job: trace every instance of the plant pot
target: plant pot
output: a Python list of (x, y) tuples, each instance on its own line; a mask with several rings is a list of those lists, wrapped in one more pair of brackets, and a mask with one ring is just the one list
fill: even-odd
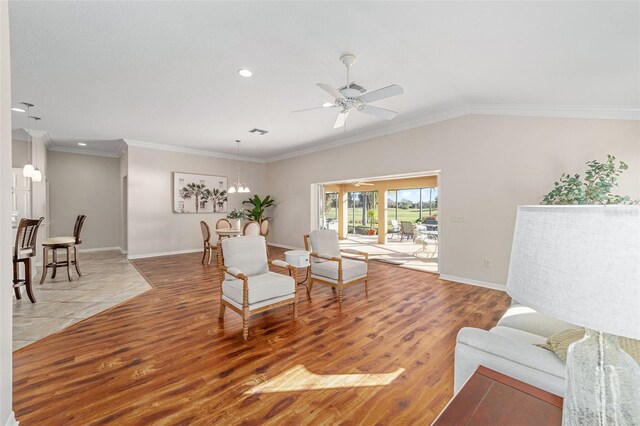
[(231, 222), (234, 230), (240, 230), (241, 229), (242, 221), (241, 219), (232, 219)]
[(376, 235), (376, 230), (374, 229), (369, 229), (367, 232), (367, 233), (369, 236)]

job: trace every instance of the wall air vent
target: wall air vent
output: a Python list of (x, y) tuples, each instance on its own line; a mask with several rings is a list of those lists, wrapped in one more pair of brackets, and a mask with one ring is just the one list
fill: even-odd
[(256, 133), (260, 135), (264, 135), (268, 133), (268, 131), (266, 130), (261, 129), (257, 128), (252, 128), (254, 129), (249, 130), (249, 133), (253, 133), (256, 134)]

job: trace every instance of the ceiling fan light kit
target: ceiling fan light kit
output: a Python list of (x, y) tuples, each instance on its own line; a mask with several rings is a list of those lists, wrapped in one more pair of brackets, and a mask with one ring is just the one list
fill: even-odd
[(320, 107), (316, 107), (293, 111), (298, 112), (335, 107), (341, 108), (333, 127), (338, 128), (345, 126), (349, 114), (353, 110), (388, 120), (394, 119), (398, 114), (398, 112), (378, 107), (369, 105), (369, 103), (384, 99), (404, 93), (402, 87), (394, 84), (383, 88), (372, 91), (367, 91), (362, 87), (350, 81), (350, 69), (356, 61), (356, 56), (352, 54), (346, 54), (340, 57), (341, 63), (346, 67), (347, 75), (347, 82), (345, 86), (337, 89), (330, 85), (325, 83), (317, 83), (317, 86), (334, 98), (334, 104), (325, 103)]

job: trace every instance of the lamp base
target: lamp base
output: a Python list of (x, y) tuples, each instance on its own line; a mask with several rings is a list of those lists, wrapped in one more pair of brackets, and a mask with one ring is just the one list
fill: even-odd
[(570, 345), (567, 357), (567, 386), (563, 409), (563, 426), (592, 425), (636, 425), (640, 418), (640, 365), (619, 347), (617, 336), (587, 329), (584, 338)]

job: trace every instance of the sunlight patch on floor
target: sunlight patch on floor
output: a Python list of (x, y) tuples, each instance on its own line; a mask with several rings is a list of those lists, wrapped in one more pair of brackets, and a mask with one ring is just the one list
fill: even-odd
[(244, 393), (249, 394), (311, 390), (331, 389), (361, 387), (382, 386), (390, 384), (406, 370), (403, 368), (399, 368), (395, 371), (391, 373), (369, 374), (347, 374), (321, 375), (315, 374), (306, 369), (303, 365), (297, 365), (275, 377), (257, 385)]

